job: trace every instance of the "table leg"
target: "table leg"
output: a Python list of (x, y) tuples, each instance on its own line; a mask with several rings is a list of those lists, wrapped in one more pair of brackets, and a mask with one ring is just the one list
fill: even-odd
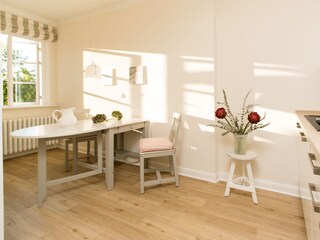
[(78, 154), (78, 144), (75, 136), (73, 139), (73, 174), (75, 175), (77, 174), (77, 170)]
[[(149, 134), (150, 126), (149, 122), (145, 122), (144, 125), (144, 127), (142, 133), (141, 138), (146, 138), (150, 137)], [(146, 158), (144, 161), (144, 168), (147, 169), (149, 168), (149, 162), (150, 158)], [(173, 169), (170, 165), (171, 173), (173, 176)], [(170, 162), (171, 164), (171, 161)]]
[(47, 182), (46, 175), (46, 139), (39, 139), (38, 142), (38, 207), (42, 207), (44, 202), (46, 198), (46, 186)]
[[(99, 134), (97, 136), (97, 152), (95, 149), (95, 156), (99, 159), (97, 160), (98, 164), (98, 170), (102, 172), (103, 167), (102, 164), (103, 166), (102, 150), (102, 134), (100, 131)], [(96, 149), (96, 146), (95, 147)]]
[(114, 134), (113, 129), (109, 129), (107, 130), (106, 131), (106, 137), (105, 141), (106, 145), (105, 147), (106, 155), (106, 170), (105, 172), (106, 176), (105, 176), (107, 187), (109, 191), (113, 190), (114, 186)]

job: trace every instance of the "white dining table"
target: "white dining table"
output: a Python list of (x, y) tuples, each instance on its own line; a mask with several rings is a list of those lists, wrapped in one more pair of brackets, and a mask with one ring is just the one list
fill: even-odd
[[(137, 131), (142, 133), (142, 137), (148, 136), (149, 125), (149, 121), (143, 119), (131, 118), (129, 119), (115, 120), (111, 120), (101, 123), (93, 123), (90, 119), (77, 121), (76, 125), (70, 126), (62, 127), (57, 124), (52, 124), (36, 126), (21, 129), (11, 132), (10, 136), (14, 138), (31, 138), (38, 139), (38, 206), (42, 207), (47, 195), (46, 192), (48, 187), (67, 182), (99, 174), (105, 171), (105, 180), (109, 191), (114, 188), (114, 135), (130, 131)], [(46, 142), (55, 139), (73, 138), (74, 144), (76, 137), (90, 136), (95, 134), (97, 137), (97, 150), (98, 156), (97, 167), (91, 171), (57, 179), (47, 181), (46, 168), (47, 163), (46, 158)], [(105, 134), (105, 159), (106, 165), (103, 169), (103, 151), (102, 134)], [(77, 157), (75, 151), (73, 154), (74, 159)]]

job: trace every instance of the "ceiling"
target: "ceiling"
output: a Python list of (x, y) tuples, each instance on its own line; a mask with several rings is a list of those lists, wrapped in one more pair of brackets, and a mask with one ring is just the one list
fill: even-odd
[(26, 0), (1, 0), (1, 5), (20, 11), (26, 12), (35, 16), (43, 18), (55, 23), (58, 23), (86, 16), (88, 16), (94, 12), (104, 10), (109, 11), (136, 4), (142, 0)]

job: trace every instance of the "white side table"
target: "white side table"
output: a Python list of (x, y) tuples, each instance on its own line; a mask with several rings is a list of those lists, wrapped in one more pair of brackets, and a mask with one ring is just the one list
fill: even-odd
[[(251, 164), (250, 162), (255, 159), (257, 156), (256, 152), (248, 151), (246, 154), (242, 155), (237, 154), (233, 152), (227, 152), (226, 155), (233, 159), (232, 160), (230, 167), (228, 179), (225, 194), (226, 197), (229, 196), (231, 187), (232, 188), (250, 192), (252, 193), (252, 198), (254, 203), (258, 205), (258, 202), (255, 188), (254, 184), (252, 171)], [(242, 161), (242, 176), (235, 179), (234, 178), (233, 180), (236, 163), (236, 161)], [(248, 179), (245, 175), (245, 167), (247, 169)]]

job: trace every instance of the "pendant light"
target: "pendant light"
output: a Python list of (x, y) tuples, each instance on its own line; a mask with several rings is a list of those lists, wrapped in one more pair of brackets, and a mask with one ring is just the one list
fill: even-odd
[[(85, 78), (90, 79), (102, 79), (102, 75), (101, 68), (97, 65), (95, 64), (94, 59), (94, 53), (93, 51), (92, 54), (92, 60), (91, 64), (86, 67), (85, 74)], [(94, 52), (95, 49), (95, 40), (94, 31), (93, 14), (91, 17), (91, 22), (92, 40), (92, 48)]]
[(101, 79), (102, 77), (101, 69), (98, 65), (97, 66), (93, 60), (92, 63), (86, 67), (85, 74), (85, 78), (90, 78)]

